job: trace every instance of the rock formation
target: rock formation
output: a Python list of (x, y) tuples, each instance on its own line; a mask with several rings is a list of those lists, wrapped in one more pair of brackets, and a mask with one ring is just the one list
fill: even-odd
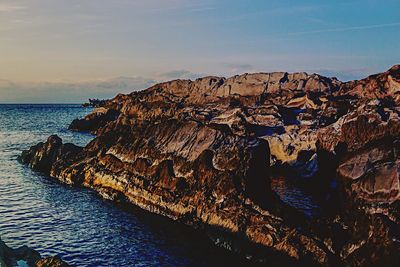
[[(227, 79), (222, 77), (206, 77), (195, 80), (177, 80), (158, 84), (145, 90), (127, 95), (118, 95), (84, 118), (73, 122), (69, 128), (78, 131), (92, 131), (97, 137), (84, 148), (64, 143), (56, 135), (22, 153), (21, 161), (68, 184), (90, 187), (106, 198), (133, 204), (151, 212), (161, 214), (206, 232), (217, 245), (228, 248), (260, 262), (329, 266), (395, 266), (399, 261), (399, 141), (399, 84), (400, 68), (396, 66), (384, 73), (371, 76), (363, 80), (345, 83), (315, 74), (297, 73), (262, 73), (238, 75)], [(323, 202), (325, 212), (317, 218), (307, 218), (299, 211), (281, 201), (270, 185), (272, 169), (289, 169), (301, 180), (308, 180), (308, 191), (327, 192)]]
[(28, 266), (31, 267), (68, 267), (69, 265), (62, 261), (59, 256), (52, 257), (42, 258), (40, 254), (34, 250), (25, 246), (15, 249), (8, 247), (0, 238), (0, 267)]

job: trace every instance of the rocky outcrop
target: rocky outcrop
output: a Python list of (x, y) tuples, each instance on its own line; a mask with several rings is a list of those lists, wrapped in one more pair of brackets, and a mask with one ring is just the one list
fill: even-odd
[(82, 148), (72, 144), (62, 144), (62, 139), (55, 135), (51, 135), (48, 139), (46, 143), (40, 143), (33, 147), (28, 151), (23, 151), (20, 157), (20, 160), (25, 163), (27, 163), (33, 169), (39, 170), (48, 174), (57, 160), (64, 160), (68, 161), (72, 159), (74, 155), (75, 155), (82, 150)]
[(113, 121), (117, 119), (119, 115), (119, 112), (115, 110), (111, 109), (101, 108), (96, 108), (93, 113), (89, 115), (84, 119), (76, 119), (70, 124), (69, 129), (72, 130), (81, 131), (94, 132), (98, 129), (105, 126), (107, 123)]
[(69, 265), (62, 261), (60, 257), (56, 256), (52, 257), (48, 257), (40, 260), (36, 263), (36, 267), (68, 267)]
[[(295, 264), (333, 266), (388, 266), (399, 261), (399, 200), (399, 114), (397, 98), (397, 82), (400, 68), (394, 67), (387, 72), (359, 81), (345, 83), (315, 74), (297, 73), (262, 73), (238, 75), (227, 79), (220, 77), (204, 77), (195, 81), (177, 80), (159, 84), (142, 91), (126, 95), (118, 95), (81, 120), (74, 120), (69, 129), (94, 132), (97, 137), (84, 148), (62, 143), (60, 138), (52, 136), (45, 142), (32, 147), (21, 155), (21, 161), (65, 183), (92, 188), (106, 198), (133, 204), (151, 212), (163, 215), (205, 231), (217, 245), (228, 248), (255, 260), (280, 264)], [(299, 211), (282, 202), (271, 187), (271, 169), (290, 169), (301, 180), (307, 180), (305, 191), (319, 193), (323, 212), (320, 217), (308, 219)], [(373, 87), (378, 91), (373, 94), (360, 94), (361, 91), (373, 92)]]
[[(366, 266), (395, 266), (400, 264), (400, 260), (397, 255), (400, 247), (399, 241), (400, 233), (400, 180), (399, 176), (400, 170), (400, 162), (398, 152), (398, 146), (400, 135), (400, 122), (398, 106), (393, 106), (378, 100), (372, 100), (346, 115), (333, 124), (318, 131), (318, 140), (317, 145), (320, 164), (325, 175), (331, 175), (336, 173), (336, 179), (343, 201), (341, 205), (343, 212), (336, 219), (342, 225), (347, 225), (347, 230), (353, 231), (352, 246), (348, 245), (343, 253), (349, 254), (352, 258), (363, 257), (357, 259), (359, 265)], [(348, 222), (343, 224), (343, 220)]]
[(97, 108), (101, 107), (106, 104), (106, 100), (94, 99), (90, 99), (85, 103), (81, 105), (84, 107), (92, 107)]
[(364, 79), (357, 81), (352, 81), (347, 83), (342, 86), (341, 91), (351, 95), (355, 95), (360, 97), (371, 98), (381, 98), (390, 97), (397, 100), (396, 101), (399, 105), (400, 95), (400, 65), (395, 65), (387, 71), (383, 73), (372, 75)]
[[(298, 260), (302, 262), (328, 264), (331, 254), (326, 248), (317, 246), (319, 242), (305, 232), (298, 230), (289, 223), (283, 223), (283, 218), (292, 213), (295, 220), (302, 220), (299, 215), (281, 202), (271, 190), (268, 178), (268, 147), (266, 142), (250, 137), (241, 137), (194, 122), (183, 123), (174, 121), (168, 121), (137, 130), (131, 128), (128, 135), (107, 134), (94, 140), (79, 153), (74, 155), (70, 154), (68, 164), (59, 152), (63, 151), (58, 138), (52, 135), (42, 146), (35, 146), (25, 153), (21, 160), (26, 163), (39, 162), (33, 167), (46, 172), (64, 182), (93, 188), (106, 198), (132, 203), (146, 210), (163, 215), (204, 230), (212, 237), (218, 245), (230, 248), (260, 261), (265, 261), (269, 256), (281, 261)], [(55, 159), (50, 170), (42, 167), (41, 160)], [(271, 250), (257, 252), (256, 246), (270, 247)], [(129, 131), (120, 129), (125, 133)]]
[[(158, 84), (146, 90), (126, 95), (121, 94), (105, 103), (102, 108), (96, 110), (85, 118), (71, 122), (70, 129), (74, 130), (89, 131), (100, 134), (108, 129), (106, 125), (111, 121), (115, 121), (120, 125), (128, 125), (164, 121), (169, 119), (186, 120), (194, 120), (202, 123), (229, 127), (234, 134), (244, 136), (248, 135), (268, 137), (274, 135), (279, 139), (292, 139), (296, 143), (300, 143), (304, 138), (296, 138), (302, 133), (324, 120), (328, 112), (323, 113), (325, 109), (331, 108), (334, 117), (342, 107), (332, 107), (327, 105), (327, 97), (338, 91), (342, 83), (335, 79), (326, 78), (316, 74), (296, 73), (283, 73), (262, 73), (238, 75), (227, 79), (222, 77), (204, 77), (195, 81), (185, 80), (179, 80)], [(283, 161), (291, 166), (298, 166), (305, 168), (300, 161), (294, 162), (293, 157), (297, 158), (300, 148), (293, 153), (286, 142), (280, 142), (277, 146), (285, 146), (284, 150), (289, 152), (284, 156), (280, 155), (271, 155), (282, 160), (287, 157), (289, 162)], [(289, 134), (279, 136), (285, 133), (284, 125), (299, 125), (303, 127), (289, 128)], [(310, 146), (315, 146), (316, 139), (311, 134), (310, 139)], [(342, 113), (348, 111), (344, 109)]]
[(8, 247), (0, 238), (0, 266), (3, 267), (24, 266), (35, 267), (68, 267), (69, 265), (61, 260), (61, 258), (57, 256), (53, 257), (43, 258), (42, 259), (40, 254), (34, 250), (25, 246), (15, 249)]
[(335, 123), (328, 127), (321, 129), (318, 133), (318, 145), (321, 152), (321, 161), (325, 160), (325, 164), (329, 164), (335, 168), (348, 194), (351, 198), (364, 203), (364, 205), (368, 204), (369, 211), (374, 213), (379, 212), (389, 214), (389, 217), (394, 219), (398, 222), (398, 211), (390, 215), (389, 205), (400, 201), (400, 182), (399, 177), (400, 169), (399, 152), (400, 124), (399, 109), (396, 107), (386, 107), (379, 100), (374, 100), (341, 118)]

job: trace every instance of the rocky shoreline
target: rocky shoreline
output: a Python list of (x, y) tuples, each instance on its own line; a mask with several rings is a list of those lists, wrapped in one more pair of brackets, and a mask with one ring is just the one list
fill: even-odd
[[(177, 80), (156, 85), (145, 90), (127, 95), (120, 94), (105, 103), (83, 119), (73, 120), (70, 130), (94, 132), (97, 137), (85, 147), (65, 144), (56, 135), (22, 153), (20, 161), (67, 184), (92, 188), (105, 198), (128, 203), (205, 231), (216, 245), (227, 248), (258, 262), (274, 262), (282, 266), (397, 266), (400, 262), (400, 236), (399, 211), (400, 189), (399, 175), (400, 167), (400, 64), (386, 72), (348, 83), (314, 74), (298, 73), (262, 73), (238, 75), (227, 79), (220, 77), (204, 77), (195, 81)], [(288, 170), (301, 180), (307, 181), (307, 191), (324, 193), (324, 199), (320, 204), (325, 212), (317, 218), (308, 218), (289, 204), (283, 202), (271, 187), (271, 168)]]
[(7, 246), (0, 238), (0, 267), (28, 266), (29, 267), (68, 267), (71, 266), (61, 260), (61, 258), (57, 256), (51, 257), (42, 258), (40, 254), (36, 251), (26, 246), (23, 246), (16, 249), (13, 249)]

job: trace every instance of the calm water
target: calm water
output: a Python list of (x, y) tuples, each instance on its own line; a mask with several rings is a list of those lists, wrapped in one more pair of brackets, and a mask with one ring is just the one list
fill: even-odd
[(234, 265), (243, 266), (243, 262), (232, 255), (224, 253), (207, 243), (199, 242), (201, 238), (182, 226), (159, 217), (135, 210), (126, 211), (114, 204), (100, 198), (90, 190), (65, 186), (52, 179), (35, 172), (17, 162), (17, 157), (23, 149), (42, 141), (52, 134), (58, 134), (64, 141), (84, 145), (94, 137), (88, 134), (74, 133), (67, 130), (69, 124), (74, 118), (82, 117), (90, 111), (77, 105), (0, 105), (0, 237), (11, 246), (27, 245), (37, 250), (44, 256), (59, 254), (66, 261), (77, 266), (230, 266)]
[(315, 196), (306, 192), (299, 187), (292, 183), (286, 178), (282, 176), (278, 176), (276, 177), (272, 177), (271, 182), (271, 187), (285, 203), (295, 208), (300, 211), (309, 218), (313, 218), (318, 216), (321, 211), (319, 200), (315, 199)]

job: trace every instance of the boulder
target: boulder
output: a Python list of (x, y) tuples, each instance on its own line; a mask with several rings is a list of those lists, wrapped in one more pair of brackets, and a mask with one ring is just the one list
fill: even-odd
[(91, 132), (95, 133), (97, 129), (98, 129), (105, 126), (108, 122), (115, 121), (118, 117), (120, 112), (112, 109), (100, 108), (96, 108), (94, 112), (90, 114), (83, 119), (77, 119), (73, 120), (69, 127), (70, 130)]
[(36, 251), (26, 246), (23, 246), (16, 249), (13, 249), (7, 246), (0, 238), (0, 266), (3, 267), (24, 266), (33, 267), (66, 267), (70, 266), (67, 263), (63, 262), (61, 258), (57, 256), (53, 257), (45, 258), (41, 258), (41, 255)]
[(356, 110), (343, 117), (330, 126), (318, 131), (318, 146), (321, 166), (326, 166), (327, 170), (336, 170), (338, 178), (349, 198), (354, 201), (363, 203), (362, 208), (369, 212), (386, 214), (392, 219), (398, 215), (398, 208), (392, 209), (400, 199), (399, 161), (398, 146), (400, 135), (400, 118), (397, 109), (382, 107), (382, 102), (376, 101), (372, 104), (361, 106)]

